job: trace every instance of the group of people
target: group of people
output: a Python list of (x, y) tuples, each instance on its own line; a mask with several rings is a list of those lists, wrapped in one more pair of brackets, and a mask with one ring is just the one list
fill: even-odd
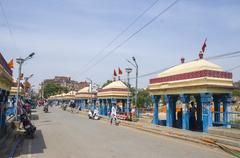
[[(197, 122), (196, 117), (196, 115), (197, 109), (193, 101), (190, 103), (192, 105), (188, 108), (189, 118), (189, 129), (192, 130), (196, 130), (197, 126), (196, 128), (196, 120)], [(178, 128), (182, 128), (182, 109), (181, 107), (180, 111), (177, 112), (177, 121), (178, 119), (177, 124)]]

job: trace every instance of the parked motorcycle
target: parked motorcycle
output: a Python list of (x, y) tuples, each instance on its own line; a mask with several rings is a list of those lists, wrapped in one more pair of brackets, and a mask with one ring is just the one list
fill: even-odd
[(91, 111), (93, 110), (89, 110), (88, 115), (89, 119), (97, 120), (101, 119), (100, 118), (99, 114), (97, 110)]
[(25, 113), (24, 113), (20, 115), (20, 119), (23, 125), (24, 130), (26, 131), (26, 135), (30, 137), (30, 138), (34, 138), (34, 134), (36, 130), (36, 128), (31, 122), (27, 114)]

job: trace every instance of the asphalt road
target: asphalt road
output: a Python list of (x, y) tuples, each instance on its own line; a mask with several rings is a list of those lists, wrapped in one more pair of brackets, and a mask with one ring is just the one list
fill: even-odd
[(189, 142), (163, 136), (154, 135), (144, 132), (120, 126), (112, 126), (107, 122), (90, 120), (84, 116), (67, 112), (57, 108), (50, 108), (50, 113), (44, 113), (42, 109), (38, 109), (34, 117), (36, 119), (34, 122), (37, 127), (37, 131), (34, 139), (25, 139), (24, 141), (17, 150), (17, 157), (26, 158), (34, 157), (35, 158), (111, 158), (191, 158), (231, 158), (232, 156), (216, 148), (213, 148)]

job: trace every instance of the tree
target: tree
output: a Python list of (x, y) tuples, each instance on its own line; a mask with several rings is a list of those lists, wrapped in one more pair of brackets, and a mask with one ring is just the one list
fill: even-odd
[[(140, 108), (145, 108), (152, 105), (152, 102), (150, 94), (147, 90), (143, 89), (139, 89), (138, 92), (138, 97), (137, 95), (138, 103), (137, 107)], [(136, 89), (132, 88), (130, 90), (132, 93), (132, 103), (135, 104), (135, 100), (134, 98), (135, 94), (135, 90)]]
[(107, 80), (102, 86), (102, 88), (113, 82), (112, 80)]
[(63, 93), (67, 93), (69, 91), (67, 87), (64, 87), (59, 84), (50, 83), (44, 86), (44, 98), (48, 98), (50, 96)]

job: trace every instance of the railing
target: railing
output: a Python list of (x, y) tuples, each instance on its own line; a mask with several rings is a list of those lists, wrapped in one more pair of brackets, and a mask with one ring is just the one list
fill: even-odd
[[(240, 127), (240, 112), (212, 112), (212, 119), (213, 123), (215, 126), (224, 125), (233, 125), (239, 127)], [(226, 119), (225, 121), (223, 120)]]

